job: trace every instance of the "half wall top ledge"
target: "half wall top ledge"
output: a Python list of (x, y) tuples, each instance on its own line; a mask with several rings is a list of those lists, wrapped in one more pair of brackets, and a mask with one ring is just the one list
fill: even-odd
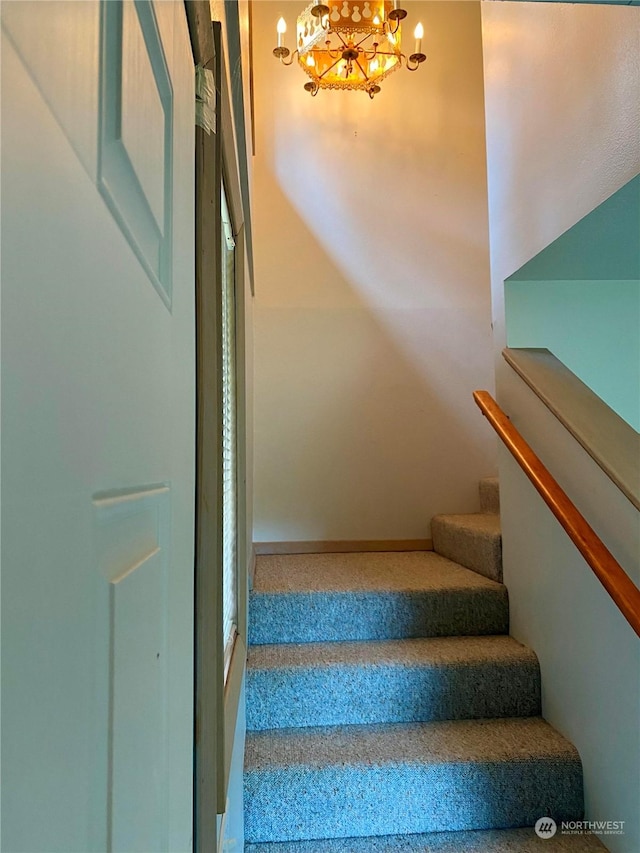
[(624, 420), (548, 350), (541, 348), (504, 348), (503, 357), (569, 431), (636, 508), (640, 509), (640, 435)]
[(507, 343), (510, 348), (546, 348), (635, 430), (640, 430), (640, 174), (626, 184), (506, 279), (504, 288)]

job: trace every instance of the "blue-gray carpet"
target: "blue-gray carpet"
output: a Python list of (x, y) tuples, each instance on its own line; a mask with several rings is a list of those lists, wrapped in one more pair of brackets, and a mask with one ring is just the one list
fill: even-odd
[[(418, 853), (522, 853), (605, 850), (594, 836), (537, 837), (531, 827), (544, 815), (559, 821), (583, 817), (582, 767), (576, 749), (540, 717), (540, 672), (535, 654), (508, 636), (508, 601), (506, 589), (469, 558), (474, 571), (433, 552), (373, 553), (259, 556), (250, 605), (250, 645), (247, 678), (247, 739), (245, 757), (245, 836), (247, 853), (362, 853), (397, 850)], [(484, 484), (483, 503), (491, 513), (497, 505), (496, 485)], [(479, 536), (486, 538), (484, 527), (473, 520)], [(468, 526), (465, 521), (464, 549), (468, 550)]]

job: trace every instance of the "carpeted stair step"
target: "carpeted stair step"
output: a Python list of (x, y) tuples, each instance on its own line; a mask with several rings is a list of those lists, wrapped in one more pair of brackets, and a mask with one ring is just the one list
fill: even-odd
[(435, 552), (474, 571), (485, 577), (498, 582), (502, 582), (502, 547), (500, 521), (499, 515), (492, 513), (474, 513), (476, 514), (438, 515), (433, 518), (431, 524), (433, 547)]
[(603, 853), (606, 849), (596, 836), (591, 834), (581, 835), (561, 835), (559, 828), (555, 836), (546, 839), (538, 837), (531, 827), (505, 830), (469, 831), (338, 839), (251, 844), (245, 845), (245, 853)]
[(291, 727), (426, 721), (500, 717), (533, 716), (540, 714), (540, 681), (538, 661), (533, 652), (508, 636), (460, 637), (344, 643), (267, 645), (250, 647), (247, 670), (247, 726), (250, 731)]
[(505, 587), (432, 552), (417, 552), (321, 554), (262, 556), (257, 558), (254, 586), (250, 596), (249, 640), (251, 644), (297, 643), (370, 640), (453, 635), (488, 635), (508, 633), (508, 601)]
[(497, 514), (501, 513), (500, 512), (499, 481), (497, 477), (491, 477), (480, 480), (479, 485), (480, 508), (482, 513)]
[(540, 718), (528, 718), (294, 729), (248, 733), (245, 756), (245, 839), (249, 843), (430, 832), (532, 826), (541, 815), (568, 821), (582, 818), (583, 800), (581, 761), (574, 747)]

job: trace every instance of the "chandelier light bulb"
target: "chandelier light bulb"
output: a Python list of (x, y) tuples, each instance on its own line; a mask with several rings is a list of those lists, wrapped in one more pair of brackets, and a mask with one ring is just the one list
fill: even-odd
[(282, 47), (284, 40), (284, 35), (286, 32), (287, 27), (285, 19), (282, 17), (280, 17), (277, 23), (278, 47)]
[(414, 32), (414, 36), (416, 40), (414, 53), (419, 55), (422, 51), (422, 40), (424, 36), (424, 29), (422, 23), (418, 23), (415, 28)]

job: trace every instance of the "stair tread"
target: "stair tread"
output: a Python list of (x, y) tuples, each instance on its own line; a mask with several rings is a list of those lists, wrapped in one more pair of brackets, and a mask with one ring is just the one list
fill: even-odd
[(508, 632), (508, 604), (506, 587), (431, 551), (416, 552), (382, 552), (259, 556), (257, 560), (254, 587), (250, 595), (249, 641), (252, 645), (294, 643), (399, 639), (412, 637), (504, 634)]
[(538, 664), (535, 652), (508, 636), (496, 636), (423, 638), (374, 641), (285, 644), (275, 644), (249, 647), (248, 670), (288, 669), (333, 666), (377, 666), (381, 665), (426, 667), (472, 665), (485, 663), (496, 664)]
[(552, 839), (540, 839), (531, 827), (516, 829), (445, 832), (351, 838), (326, 839), (307, 841), (269, 842), (258, 844), (248, 844), (245, 848), (245, 853), (574, 853), (586, 853), (607, 851), (598, 838), (592, 834), (582, 835), (561, 835), (559, 831)]
[(367, 768), (407, 764), (435, 765), (533, 761), (550, 759), (562, 762), (579, 763), (580, 759), (575, 747), (540, 717), (436, 722), (337, 726), (302, 729), (286, 729), (247, 733), (245, 768), (247, 773), (275, 770), (285, 767), (360, 767)]
[(494, 513), (472, 513), (468, 514), (442, 514), (435, 516), (433, 520), (437, 522), (469, 531), (470, 534), (489, 536), (501, 536), (501, 531), (500, 516)]
[(253, 593), (353, 591), (430, 591), (455, 590), (493, 590), (502, 586), (432, 551), (414, 552), (361, 552), (337, 554), (272, 555), (257, 557)]

